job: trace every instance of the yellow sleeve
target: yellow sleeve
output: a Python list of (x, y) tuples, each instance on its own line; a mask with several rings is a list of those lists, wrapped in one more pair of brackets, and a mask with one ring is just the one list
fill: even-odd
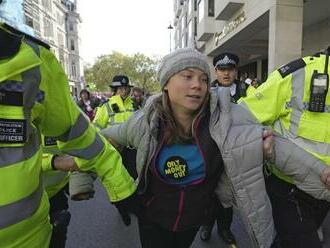
[(108, 123), (109, 118), (107, 109), (106, 104), (108, 104), (109, 103), (104, 103), (102, 106), (97, 108), (95, 117), (93, 121), (94, 124), (97, 128), (102, 129), (106, 128)]
[(82, 170), (92, 170), (97, 173), (106, 189), (111, 201), (119, 201), (131, 195), (136, 189), (134, 182), (123, 165), (121, 159), (120, 154), (103, 138), (99, 135), (84, 114), (81, 113), (78, 107), (73, 101), (69, 92), (68, 81), (62, 67), (52, 53), (46, 49), (40, 48), (40, 57), (43, 62), (40, 66), (41, 80), (39, 88), (44, 94), (44, 99), (34, 107), (32, 115), (43, 135), (48, 136), (56, 137), (59, 149), (65, 154), (73, 156), (78, 166)]

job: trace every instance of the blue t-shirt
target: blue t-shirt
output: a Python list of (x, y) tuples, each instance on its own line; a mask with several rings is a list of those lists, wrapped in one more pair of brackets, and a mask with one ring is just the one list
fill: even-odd
[(174, 184), (178, 185), (185, 186), (201, 179), (205, 178), (205, 167), (203, 158), (196, 144), (175, 144), (171, 145), (165, 145), (161, 150), (158, 156), (158, 159), (156, 164), (156, 168), (158, 172), (165, 181), (170, 184)]

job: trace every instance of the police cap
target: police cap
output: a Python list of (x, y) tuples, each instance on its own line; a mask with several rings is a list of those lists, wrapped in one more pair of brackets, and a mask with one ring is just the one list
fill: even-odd
[(123, 86), (134, 87), (131, 85), (129, 85), (129, 78), (127, 76), (123, 75), (115, 75), (112, 80), (111, 84), (110, 85), (111, 88), (114, 88)]
[(219, 54), (218, 56), (214, 57), (213, 62), (214, 67), (217, 68), (236, 68), (239, 62), (239, 57), (236, 55), (232, 53), (227, 52), (225, 53)]

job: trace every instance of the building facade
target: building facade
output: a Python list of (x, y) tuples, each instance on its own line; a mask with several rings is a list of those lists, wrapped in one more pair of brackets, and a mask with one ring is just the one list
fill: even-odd
[(286, 63), (302, 56), (314, 54), (330, 46), (330, 1), (324, 0), (174, 0), (174, 40), (175, 48), (192, 46), (210, 57), (210, 64), (213, 57), (222, 52), (227, 51), (236, 53), (240, 58), (240, 73), (242, 78), (247, 77), (265, 80), (269, 72)]
[(77, 11), (77, 0), (24, 0), (24, 7), (26, 20), (27, 24), (33, 28), (37, 37), (50, 45), (52, 50), (62, 65), (65, 71), (68, 76), (70, 89), (72, 95), (77, 95), (80, 90), (85, 87), (84, 82), (82, 63), (82, 60), (79, 54), (79, 46), (80, 42), (79, 33), (79, 26), (81, 22), (81, 19)]

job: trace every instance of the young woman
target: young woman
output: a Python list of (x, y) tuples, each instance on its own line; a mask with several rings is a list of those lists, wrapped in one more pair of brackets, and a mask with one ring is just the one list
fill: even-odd
[[(143, 111), (139, 111), (122, 125), (103, 130), (103, 134), (112, 142), (137, 148), (138, 194), (121, 207), (134, 207), (136, 212), (138, 203), (142, 205), (142, 210), (138, 214), (140, 240), (143, 248), (162, 247), (184, 248), (190, 246), (200, 226), (208, 219), (213, 218), (215, 201), (214, 196), (216, 191), (223, 204), (235, 204), (240, 209), (243, 221), (251, 238), (253, 247), (270, 247), (275, 237), (275, 232), (271, 214), (271, 209), (265, 189), (262, 169), (263, 155), (271, 152), (271, 133), (264, 131), (263, 127), (254, 123), (250, 115), (241, 107), (230, 103), (230, 93), (225, 90), (210, 92), (209, 88), (210, 78), (210, 71), (206, 57), (195, 50), (189, 48), (179, 49), (164, 57), (159, 68), (158, 76), (162, 89), (162, 93), (149, 99)], [(289, 145), (283, 139), (279, 146), (285, 152)], [(278, 163), (284, 165), (286, 158), (285, 154), (281, 154)], [(240, 162), (244, 160), (244, 167)], [(234, 195), (235, 202), (231, 201)], [(299, 160), (300, 165), (304, 162)]]
[(95, 112), (94, 108), (96, 107), (92, 99), (91, 100), (90, 92), (86, 89), (82, 89), (79, 95), (80, 97), (80, 98), (77, 104), (88, 117), (90, 120), (92, 122), (95, 116)]

